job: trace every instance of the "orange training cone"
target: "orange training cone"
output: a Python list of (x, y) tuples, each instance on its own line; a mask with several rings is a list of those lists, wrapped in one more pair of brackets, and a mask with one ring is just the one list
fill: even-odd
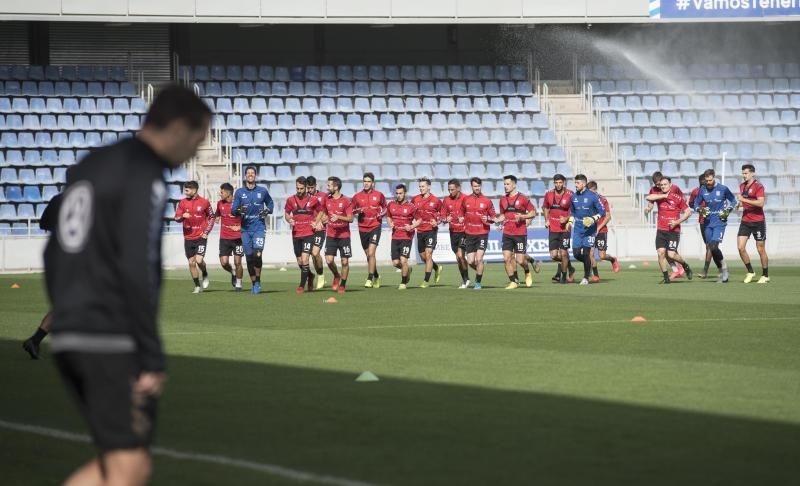
[(12, 289), (19, 289), (20, 287), (20, 285), (16, 283), (13, 283), (11, 286)]
[(338, 302), (336, 298), (332, 297), (330, 297), (324, 301), (325, 302), (323, 303), (334, 304)]
[(647, 320), (645, 317), (641, 316), (636, 316), (631, 319), (631, 322), (646, 322)]

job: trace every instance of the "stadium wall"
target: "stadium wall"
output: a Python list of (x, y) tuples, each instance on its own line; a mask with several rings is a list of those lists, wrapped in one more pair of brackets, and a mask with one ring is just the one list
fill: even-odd
[[(1, 237), (0, 242), (0, 273), (39, 271), (43, 268), (42, 253), (47, 241), (47, 237)], [(609, 238), (609, 252), (622, 260), (642, 260), (655, 262), (655, 228), (634, 226), (628, 227), (617, 226), (610, 229)], [(800, 247), (796, 243), (800, 238), (800, 225), (773, 223), (768, 225), (767, 251), (772, 260), (800, 260)], [(291, 267), (295, 265), (291, 235), (286, 233), (268, 235), (264, 257), (265, 264)], [(164, 238), (162, 248), (165, 267), (183, 268), (186, 264), (182, 234), (167, 234)], [(683, 256), (693, 259), (701, 259), (705, 252), (697, 225), (686, 227), (682, 235), (679, 250)], [(539, 259), (546, 260), (547, 237), (543, 228), (529, 231), (528, 249)], [(438, 237), (439, 244), (434, 256), (436, 260), (444, 263), (455, 262), (449, 248), (449, 234), (443, 230)], [(722, 246), (723, 253), (734, 262), (739, 262), (735, 236), (738, 226), (731, 225)], [(380, 265), (387, 265), (390, 260), (390, 231), (384, 230), (377, 254)], [(218, 264), (218, 234), (215, 230), (210, 237), (207, 252), (207, 261), (214, 266)], [(359, 248), (358, 235), (353, 234), (353, 257), (350, 262), (363, 265), (366, 261), (363, 251)], [(492, 261), (500, 261), (499, 237), (490, 241), (487, 258)], [(748, 251), (758, 259), (753, 239), (748, 242)]]

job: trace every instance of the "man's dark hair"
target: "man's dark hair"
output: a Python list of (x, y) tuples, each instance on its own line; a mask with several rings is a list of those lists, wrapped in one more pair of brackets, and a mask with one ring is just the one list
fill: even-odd
[(220, 189), (226, 191), (233, 193), (235, 191), (234, 190), (233, 186), (229, 183), (228, 184), (227, 182), (220, 185)]
[(247, 166), (246, 166), (244, 170), (244, 174), (246, 175), (248, 171), (252, 170), (257, 176), (258, 172), (258, 171), (256, 167), (251, 165)]
[(191, 180), (192, 181), (188, 181), (184, 182), (183, 187), (192, 189), (197, 190), (199, 189), (199, 185), (197, 181)]
[(662, 176), (662, 179), (660, 180), (666, 180), (671, 183), (671, 178), (668, 176)]
[(304, 176), (300, 176), (296, 178), (296, 184), (301, 184), (305, 186), (307, 185), (307, 178)]
[(340, 178), (335, 176), (331, 176), (326, 180), (333, 183), (336, 188), (336, 190), (341, 190), (342, 184), (342, 182)]
[(424, 182), (428, 184), (429, 185), (431, 185), (431, 180), (427, 177), (420, 177), (417, 182), (422, 183), (420, 182)]
[(755, 172), (755, 168), (754, 165), (750, 164), (745, 164), (741, 166), (741, 170), (748, 170), (751, 172)]
[(566, 177), (563, 175), (559, 173), (558, 173), (553, 176), (553, 181), (559, 181), (566, 182)]
[(593, 190), (597, 189), (598, 186), (596, 182), (592, 180), (587, 183), (587, 187), (591, 190)]
[(459, 180), (454, 178), (448, 181), (448, 186), (451, 185), (453, 185), (459, 188), (461, 187), (461, 184)]
[(479, 185), (482, 185), (482, 181), (481, 178), (477, 177), (473, 177), (469, 180), (471, 184), (476, 183)]
[(315, 177), (313, 176), (310, 176), (306, 177), (306, 185), (310, 187), (316, 187), (317, 181)]
[(583, 174), (579, 174), (574, 177), (575, 182), (580, 180), (585, 182), (588, 180), (586, 176)]
[(663, 175), (660, 171), (656, 171), (652, 174), (651, 179), (654, 182), (652, 183), (657, 183), (663, 176)]
[(705, 177), (704, 173), (698, 176), (699, 183), (702, 185), (704, 183), (704, 179)]
[(710, 175), (710, 176), (715, 177), (716, 174), (714, 169), (706, 169), (708, 170), (704, 171), (703, 176), (704, 179)]
[(517, 177), (513, 175), (507, 175), (502, 178), (505, 180), (510, 180), (514, 182), (516, 185), (517, 181)]
[(396, 185), (395, 190), (401, 189), (405, 192), (407, 192), (407, 188), (406, 185), (401, 183), (401, 184)]
[(375, 177), (373, 173), (371, 172), (365, 172), (362, 178), (363, 179), (370, 179), (371, 183), (375, 181)]
[(184, 120), (191, 129), (199, 129), (207, 122), (212, 113), (210, 109), (191, 89), (175, 84), (170, 84), (162, 89), (155, 97), (145, 117), (144, 126), (149, 125), (162, 130), (175, 120)]

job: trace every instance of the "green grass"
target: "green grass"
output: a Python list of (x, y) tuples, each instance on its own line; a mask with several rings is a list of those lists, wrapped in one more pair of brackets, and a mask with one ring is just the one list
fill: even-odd
[[(737, 267), (728, 286), (699, 280), (660, 287), (655, 266), (613, 274), (602, 266), (603, 283), (588, 287), (551, 285), (552, 264), (547, 264), (531, 289), (503, 290), (506, 281), (501, 266), (491, 265), (482, 292), (456, 289), (457, 271), (449, 265), (439, 286), (398, 292), (399, 274), (384, 268), (382, 289), (360, 289), (365, 273), (357, 268), (338, 304), (323, 304), (331, 290), (295, 296), (297, 271), (266, 270), (263, 284), (269, 292), (258, 296), (231, 293), (227, 274), (214, 273), (211, 291), (193, 296), (187, 271), (169, 272), (163, 296), (162, 329), (169, 356), (170, 381), (160, 409), (157, 445), (171, 449), (221, 455), (366, 482), (391, 484), (788, 484), (800, 474), (800, 267), (773, 266), (770, 285), (744, 285)], [(78, 432), (86, 430), (60, 384), (46, 348), (42, 362), (31, 362), (19, 347), (47, 309), (40, 275), (0, 276), (0, 419)], [(0, 428), (0, 469), (4, 484), (55, 484), (93, 453), (90, 446)], [(234, 467), (185, 461), (157, 456), (153, 484), (297, 484), (290, 479)], [(356, 383), (353, 378), (366, 369), (379, 375), (380, 383)], [(644, 323), (629, 322), (637, 314), (649, 319)], [(411, 284), (419, 283), (419, 266)]]

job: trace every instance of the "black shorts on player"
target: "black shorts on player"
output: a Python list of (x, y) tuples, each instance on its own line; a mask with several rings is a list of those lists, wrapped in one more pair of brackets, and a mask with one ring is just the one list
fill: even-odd
[(101, 452), (126, 449), (147, 448), (151, 444), (156, 415), (157, 399), (151, 396), (134, 396), (133, 385), (138, 377), (140, 369), (136, 353), (115, 353), (61, 352), (54, 355), (57, 367), (71, 394), (77, 403), (82, 414), (87, 421), (94, 444)]
[(397, 260), (401, 257), (409, 258), (413, 242), (411, 239), (406, 240), (391, 240), (391, 260)]
[(204, 257), (206, 252), (207, 246), (207, 239), (201, 238), (194, 240), (184, 240), (184, 244), (185, 254), (186, 258), (189, 259), (195, 256), (199, 256)]
[(658, 230), (656, 234), (655, 245), (656, 249), (663, 248), (667, 249), (669, 251), (677, 251), (680, 239), (680, 233), (670, 231)]
[(362, 248), (365, 250), (367, 250), (370, 244), (378, 245), (380, 240), (381, 234), (381, 228), (379, 227), (367, 232), (359, 232)]
[(598, 250), (602, 252), (606, 251), (608, 247), (607, 242), (607, 237), (608, 233), (603, 232), (596, 235), (594, 247), (598, 249)]
[(465, 252), (469, 254), (470, 253), (474, 253), (479, 250), (486, 252), (488, 241), (488, 234), (484, 235), (465, 235)]
[(738, 236), (742, 236), (747, 237), (753, 236), (755, 241), (766, 241), (766, 224), (764, 220), (759, 222), (741, 222), (739, 228), (738, 232)]
[(503, 235), (502, 240), (502, 251), (510, 251), (516, 254), (522, 254), (526, 253), (527, 239), (527, 235)]
[(352, 258), (351, 238), (339, 238), (327, 237), (325, 245), (325, 256), (336, 256), (337, 252), (341, 258)]
[(417, 234), (417, 249), (419, 253), (423, 252), (427, 249), (435, 249), (436, 245), (437, 245), (438, 231), (434, 230), (433, 231), (419, 232)]
[(244, 256), (244, 250), (243, 245), (241, 239), (219, 239), (219, 256)]
[(455, 253), (459, 249), (465, 249), (465, 242), (466, 234), (462, 232), (454, 232), (456, 233), (451, 232), (450, 235), (451, 250)]
[(321, 249), (325, 246), (324, 245), (326, 238), (326, 232), (325, 230), (321, 230), (314, 233), (313, 240), (313, 246)]
[(549, 251), (553, 251), (562, 249), (565, 250), (570, 250), (571, 234), (568, 232), (549, 232)]
[(304, 253), (310, 254), (312, 250), (313, 242), (314, 238), (313, 234), (308, 236), (293, 238), (293, 245), (294, 253), (296, 257), (300, 257)]

